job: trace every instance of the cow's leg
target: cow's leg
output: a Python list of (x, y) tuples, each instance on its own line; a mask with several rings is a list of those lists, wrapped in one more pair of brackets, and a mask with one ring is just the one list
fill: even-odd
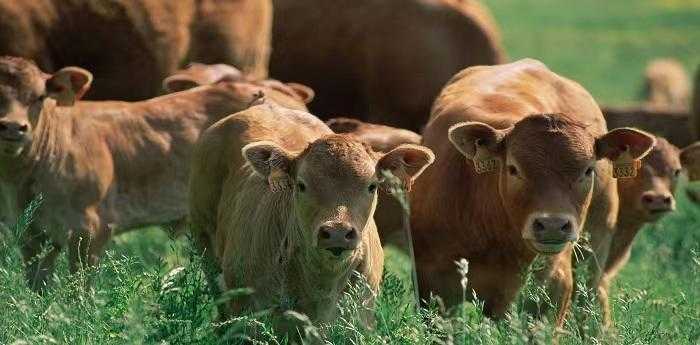
[(69, 244), (69, 268), (72, 273), (76, 272), (83, 266), (93, 266), (97, 264), (104, 248), (111, 235), (111, 229), (107, 226), (102, 224), (98, 215), (95, 209), (90, 209), (85, 212), (82, 218), (80, 226), (72, 229)]
[[(547, 296), (557, 311), (555, 322), (556, 328), (562, 328), (571, 303), (574, 284), (571, 261), (572, 249), (570, 245), (565, 251), (553, 256), (547, 257), (545, 261), (545, 267), (535, 273), (535, 279), (540, 285), (545, 287)], [(538, 304), (531, 301), (528, 303), (526, 308), (530, 314), (540, 317), (549, 311), (549, 306), (544, 304)]]
[(49, 278), (53, 272), (55, 267), (55, 261), (60, 251), (60, 247), (53, 244), (45, 233), (36, 226), (30, 225), (23, 234), (21, 250), (25, 267), (25, 272), (27, 283), (32, 290), (41, 291), (46, 287)]

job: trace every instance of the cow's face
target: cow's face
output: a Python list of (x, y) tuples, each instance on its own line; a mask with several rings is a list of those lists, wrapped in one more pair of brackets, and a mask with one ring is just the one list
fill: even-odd
[(376, 206), (378, 189), (383, 181), (382, 171), (389, 170), (408, 185), (434, 160), (432, 151), (417, 145), (401, 146), (382, 156), (377, 155), (365, 145), (346, 135), (330, 135), (311, 143), (301, 154), (290, 153), (271, 142), (260, 142), (247, 145), (243, 150), (246, 158), (257, 172), (267, 177), (273, 191), (290, 192), (297, 224), (302, 228), (301, 241), (328, 258), (346, 258), (356, 251), (362, 240), (368, 223), (372, 218)]
[[(700, 142), (696, 142), (681, 150), (680, 155), (680, 160), (683, 167), (687, 173), (689, 182), (695, 182), (700, 181)], [(700, 205), (700, 187), (699, 189), (696, 182), (687, 186), (686, 192), (691, 201)]]
[(612, 131), (598, 138), (594, 138), (583, 125), (571, 121), (563, 120), (562, 116), (534, 115), (525, 118), (509, 128), (498, 130), (484, 123), (471, 122), (458, 124), (449, 129), (449, 137), (454, 146), (482, 170), (480, 174), (499, 174), (498, 193), (511, 224), (516, 228), (527, 245), (536, 252), (544, 254), (555, 254), (561, 252), (568, 243), (577, 240), (591, 201), (595, 176), (601, 171), (596, 162), (603, 158), (616, 159), (625, 149), (636, 158), (642, 157), (653, 145), (653, 137), (633, 129), (620, 129)]
[(618, 186), (621, 204), (626, 204), (634, 207), (634, 217), (645, 222), (652, 222), (669, 212), (675, 210), (675, 201), (673, 193), (681, 172), (681, 164), (679, 158), (679, 150), (662, 138), (657, 138), (654, 147), (647, 156), (643, 158), (641, 168), (636, 177), (627, 179), (619, 179)]
[(12, 57), (0, 57), (0, 156), (15, 157), (21, 154), (31, 142), (33, 135), (33, 130), (37, 124), (46, 99), (51, 98), (60, 106), (70, 106), (88, 90), (92, 77), (90, 73), (77, 67), (67, 67), (52, 75), (47, 75), (40, 70), (31, 62), (24, 59)]

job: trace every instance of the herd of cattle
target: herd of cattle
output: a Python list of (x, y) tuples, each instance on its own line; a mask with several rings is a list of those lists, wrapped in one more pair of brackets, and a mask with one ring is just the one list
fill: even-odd
[[(28, 1), (0, 0), (0, 107), (0, 181), (2, 222), (10, 225), (40, 193), (44, 201), (21, 241), (28, 285), (39, 291), (47, 287), (58, 254), (65, 248), (71, 272), (96, 263), (112, 235), (153, 224), (190, 233), (210, 266), (207, 273), (212, 290), (253, 287), (254, 295), (233, 300), (221, 315), (284, 305), (318, 320), (332, 320), (340, 296), (359, 271), (372, 289), (361, 301), (371, 307), (383, 274), (383, 244), (390, 243), (410, 224), (420, 295), (425, 300), (436, 294), (450, 307), (464, 297), (454, 262), (465, 257), (469, 262), (469, 286), (483, 302), (487, 316), (502, 317), (523, 285), (523, 274), (538, 254), (546, 257), (546, 266), (536, 275), (558, 307), (556, 325), (562, 326), (573, 295), (573, 245), (586, 232), (590, 238), (590, 285), (596, 292), (609, 327), (608, 286), (629, 256), (633, 239), (642, 226), (675, 209), (674, 190), (684, 170), (691, 181), (700, 179), (700, 143), (677, 149), (690, 143), (690, 83), (677, 63), (657, 60), (647, 71), (648, 104), (607, 113), (580, 84), (554, 73), (538, 60), (526, 59), (508, 63), (496, 24), (486, 9), (474, 0), (337, 0), (182, 0)], [(409, 192), (410, 217), (390, 192), (398, 186)], [(267, 79), (268, 69), (273, 76), (310, 85)]]

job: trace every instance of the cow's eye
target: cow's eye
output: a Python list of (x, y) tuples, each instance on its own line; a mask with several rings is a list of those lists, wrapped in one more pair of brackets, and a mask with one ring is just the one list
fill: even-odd
[(509, 175), (514, 176), (518, 176), (519, 174), (519, 172), (517, 168), (513, 165), (508, 165), (507, 167)]
[(297, 182), (297, 189), (298, 191), (304, 193), (306, 189), (306, 185), (302, 182), (298, 181), (300, 182)]
[(678, 177), (679, 177), (681, 173), (681, 169), (675, 169), (673, 172), (673, 176), (677, 178)]
[(377, 183), (373, 183), (369, 185), (368, 188), (369, 193), (374, 193), (376, 192), (378, 187)]
[(588, 167), (585, 171), (584, 173), (586, 177), (590, 177), (589, 178), (593, 176), (595, 171), (594, 167)]

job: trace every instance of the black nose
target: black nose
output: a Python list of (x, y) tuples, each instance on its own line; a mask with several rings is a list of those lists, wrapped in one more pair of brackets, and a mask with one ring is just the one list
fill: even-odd
[(569, 233), (573, 230), (573, 226), (569, 218), (561, 217), (539, 217), (534, 219), (532, 226), (535, 233), (554, 232), (556, 231), (564, 233)]
[(331, 251), (334, 255), (339, 256), (344, 250), (352, 250), (356, 248), (359, 242), (359, 238), (357, 230), (346, 223), (329, 223), (321, 226), (318, 233), (318, 247)]
[(663, 212), (670, 211), (673, 209), (673, 205), (674, 197), (669, 193), (647, 192), (642, 195), (641, 201), (643, 207), (652, 212)]

